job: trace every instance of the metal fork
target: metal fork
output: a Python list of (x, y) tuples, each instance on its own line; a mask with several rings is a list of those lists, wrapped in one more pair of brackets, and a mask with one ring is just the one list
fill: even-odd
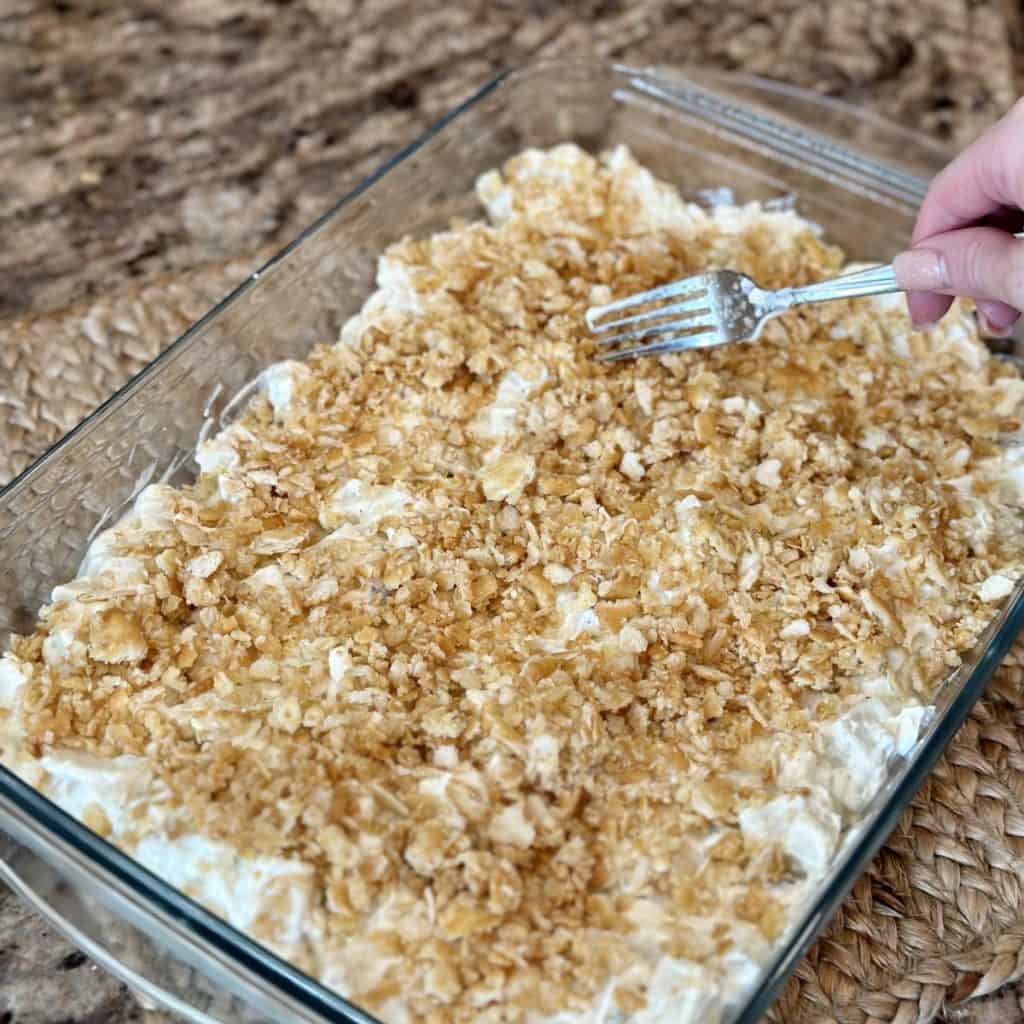
[[(751, 278), (732, 270), (719, 270), (697, 275), (604, 305), (588, 309), (586, 316), (587, 327), (598, 336), (597, 345), (610, 349), (628, 342), (647, 342), (603, 353), (600, 359), (614, 361), (721, 345), (757, 339), (766, 321), (797, 305), (900, 291), (891, 265), (875, 267), (805, 286), (771, 290), (760, 289)], [(625, 312), (633, 314), (609, 320), (605, 318)]]

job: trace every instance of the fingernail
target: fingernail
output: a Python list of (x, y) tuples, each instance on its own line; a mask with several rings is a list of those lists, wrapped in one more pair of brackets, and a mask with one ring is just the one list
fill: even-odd
[(995, 338), (1004, 338), (1008, 337), (1014, 333), (1016, 320), (1008, 325), (996, 323), (987, 316), (984, 311), (979, 308), (976, 311), (984, 333)]
[(912, 327), (914, 331), (923, 332), (932, 329), (937, 325), (939, 321), (938, 319), (917, 318), (912, 318)]
[(907, 291), (934, 291), (944, 289), (948, 283), (944, 255), (940, 252), (928, 249), (912, 249), (899, 254), (893, 261), (893, 268), (900, 287)]

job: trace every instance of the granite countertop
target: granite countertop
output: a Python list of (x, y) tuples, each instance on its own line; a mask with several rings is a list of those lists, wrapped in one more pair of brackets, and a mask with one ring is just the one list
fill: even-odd
[[(0, 238), (0, 319), (40, 314), (162, 274), (218, 263), (288, 239), (351, 185), (496, 71), (539, 56), (596, 55), (639, 63), (701, 63), (765, 74), (859, 102), (957, 145), (970, 138), (1008, 106), (1018, 89), (1019, 11), (1000, 0), (927, 0), (912, 6), (896, 0), (856, 0), (831, 6), (798, 0), (587, 0), (581, 3), (412, 0), (139, 0), (121, 5), (102, 0), (6, 0), (0, 12)], [(127, 991), (77, 953), (7, 892), (0, 893), (0, 1024), (115, 1024), (166, 1019), (139, 1011)], [(960, 1023), (1024, 1021), (1024, 996), (1013, 989), (960, 1010)]]
[(953, 142), (970, 138), (1011, 102), (1015, 90), (1012, 42), (1000, 0), (929, 0), (909, 6), (897, 0), (857, 0), (830, 7), (799, 0), (587, 0), (579, 3), (410, 0), (175, 0), (43, 2), (4, 0), (0, 41), (0, 237), (18, 242), (0, 249), (0, 316), (51, 309), (158, 272), (188, 269), (243, 253), (270, 239), (288, 239), (376, 165), (498, 70), (539, 57), (593, 54), (638, 63), (700, 63), (761, 73), (870, 105), (889, 116)]

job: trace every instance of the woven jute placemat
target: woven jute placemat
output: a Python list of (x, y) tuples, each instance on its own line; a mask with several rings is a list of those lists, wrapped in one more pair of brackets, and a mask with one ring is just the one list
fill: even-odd
[[(1005, 1024), (1024, 1019), (1020, 992), (1007, 985), (1024, 976), (1024, 644), (1008, 656), (989, 689), (866, 875), (857, 883), (845, 906), (800, 967), (771, 1016), (772, 1020), (795, 1024), (818, 1022), (920, 1024), (937, 1019)], [(0, 329), (0, 483), (46, 447), (153, 357), (166, 339), (172, 338), (242, 277), (255, 261), (245, 260), (128, 289), (59, 315), (18, 320)]]

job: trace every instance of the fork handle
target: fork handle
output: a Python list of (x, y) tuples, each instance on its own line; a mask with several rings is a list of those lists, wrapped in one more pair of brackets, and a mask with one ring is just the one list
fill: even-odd
[(885, 265), (852, 273), (809, 285), (782, 289), (776, 294), (789, 305), (796, 305), (895, 292), (902, 290), (897, 283), (892, 265)]

